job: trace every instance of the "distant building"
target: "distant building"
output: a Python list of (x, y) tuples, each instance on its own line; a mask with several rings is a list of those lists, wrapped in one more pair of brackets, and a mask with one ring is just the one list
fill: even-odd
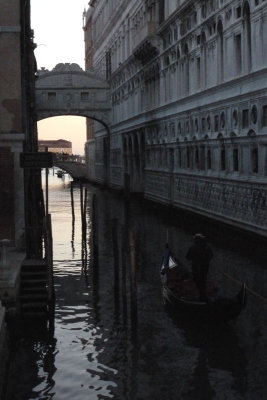
[(47, 146), (49, 152), (58, 153), (63, 153), (67, 154), (72, 155), (72, 142), (66, 140), (60, 139), (58, 140), (39, 140), (38, 143), (38, 151), (43, 153), (46, 149)]

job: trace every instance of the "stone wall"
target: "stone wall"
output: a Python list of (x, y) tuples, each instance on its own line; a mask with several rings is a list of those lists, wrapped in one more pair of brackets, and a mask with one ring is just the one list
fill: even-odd
[(5, 320), (5, 310), (2, 306), (1, 303), (1, 299), (0, 302), (0, 361), (1, 359), (0, 366), (0, 398), (2, 398), (1, 394), (3, 390), (5, 381), (7, 364), (8, 358), (8, 351), (7, 334), (7, 330)]
[(0, 182), (1, 186), (0, 193), (0, 239), (7, 238), (12, 240), (12, 242), (19, 246), (22, 241), (24, 222), (24, 205), (23, 182), (23, 174), (19, 165), (19, 154), (22, 150), (22, 146), (25, 139), (23, 132), (22, 103), (21, 54), (21, 27), (20, 2), (17, 0), (11, 0), (8, 2), (0, 1), (0, 51), (1, 57), (0, 74), (1, 78), (0, 85)]

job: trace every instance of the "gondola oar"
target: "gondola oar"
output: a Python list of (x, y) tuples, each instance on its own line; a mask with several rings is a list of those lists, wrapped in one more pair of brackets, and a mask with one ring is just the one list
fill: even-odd
[[(246, 286), (246, 290), (256, 297), (257, 297), (266, 302), (267, 302), (267, 298), (264, 297), (258, 293)], [(227, 273), (223, 272), (224, 275), (231, 280), (237, 283), (242, 285), (242, 282), (236, 279)]]

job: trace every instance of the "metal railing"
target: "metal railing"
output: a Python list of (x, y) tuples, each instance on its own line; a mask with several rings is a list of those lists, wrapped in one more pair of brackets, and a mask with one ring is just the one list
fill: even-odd
[(54, 160), (57, 161), (66, 162), (70, 162), (85, 163), (85, 157), (83, 156), (78, 155), (60, 154), (56, 154), (56, 152), (53, 156)]

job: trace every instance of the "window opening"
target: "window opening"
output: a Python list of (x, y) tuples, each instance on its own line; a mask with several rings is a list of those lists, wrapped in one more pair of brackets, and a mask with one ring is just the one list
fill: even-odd
[(221, 151), (221, 170), (225, 171), (224, 170), (226, 169), (226, 155), (225, 148), (222, 148)]
[(238, 171), (239, 169), (239, 161), (238, 148), (234, 148), (233, 151), (233, 169), (234, 171)]
[(258, 148), (254, 148), (253, 150), (252, 148), (251, 155), (252, 171), (254, 173), (258, 173)]
[(249, 111), (250, 110), (246, 109), (242, 111), (242, 128), (247, 128), (249, 125)]

